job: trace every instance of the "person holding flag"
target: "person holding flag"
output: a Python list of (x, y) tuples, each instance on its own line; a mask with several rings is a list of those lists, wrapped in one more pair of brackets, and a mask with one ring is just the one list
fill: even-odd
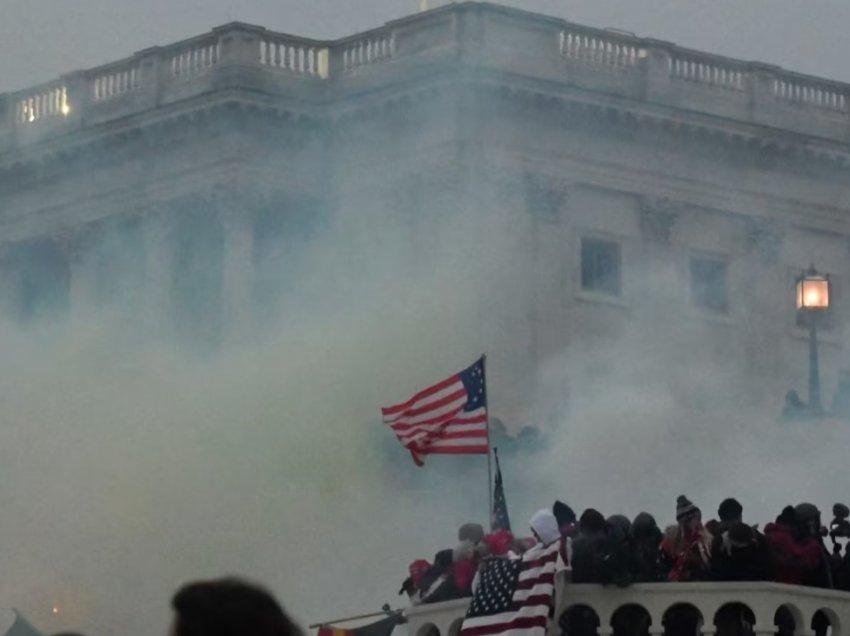
[(461, 627), (460, 636), (493, 636), (509, 633), (513, 636), (545, 636), (554, 607), (555, 577), (558, 561), (561, 535), (557, 521), (550, 509), (541, 509), (530, 519), (530, 526), (537, 543), (519, 558), (500, 558), (488, 560), (475, 587), (473, 598)]

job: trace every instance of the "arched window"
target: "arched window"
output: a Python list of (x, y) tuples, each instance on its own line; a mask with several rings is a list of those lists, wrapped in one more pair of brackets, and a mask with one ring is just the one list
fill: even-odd
[(611, 627), (613, 631), (613, 636), (649, 636), (649, 628), (651, 624), (651, 617), (649, 613), (643, 606), (636, 604), (626, 604), (617, 609), (613, 614), (611, 620)]
[(753, 628), (755, 624), (755, 617), (753, 612), (747, 605), (740, 603), (730, 603), (721, 607), (716, 613), (714, 617), (714, 625), (716, 626), (717, 636), (753, 636)]
[(600, 621), (599, 617), (593, 608), (586, 605), (575, 605), (566, 609), (559, 619), (559, 625), (562, 636), (596, 636)]
[(685, 603), (680, 603), (672, 606), (665, 612), (663, 619), (664, 632), (665, 636), (699, 636), (703, 622), (703, 618), (700, 612), (695, 606)]

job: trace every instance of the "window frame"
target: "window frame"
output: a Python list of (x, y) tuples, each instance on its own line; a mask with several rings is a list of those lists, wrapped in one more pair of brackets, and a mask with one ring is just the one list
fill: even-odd
[[(730, 261), (728, 257), (720, 254), (700, 252), (692, 252), (688, 254), (686, 266), (688, 295), (690, 305), (693, 309), (706, 315), (726, 317), (731, 316), (732, 306), (730, 292)], [(712, 283), (704, 278), (702, 283), (697, 284), (695, 265), (708, 265), (710, 264), (718, 265), (722, 270), (722, 302), (716, 302), (711, 297), (713, 293), (710, 288)]]

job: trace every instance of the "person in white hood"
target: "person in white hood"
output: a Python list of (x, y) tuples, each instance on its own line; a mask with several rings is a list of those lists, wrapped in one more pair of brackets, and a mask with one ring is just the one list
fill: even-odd
[(547, 546), (561, 539), (561, 535), (558, 523), (552, 511), (545, 508), (537, 511), (531, 518), (530, 523), (531, 529), (535, 537), (543, 546)]

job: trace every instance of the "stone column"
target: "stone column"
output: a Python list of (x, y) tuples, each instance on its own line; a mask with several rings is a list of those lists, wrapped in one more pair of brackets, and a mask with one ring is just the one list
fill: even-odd
[(145, 261), (145, 267), (143, 321), (150, 332), (158, 332), (164, 335), (170, 335), (173, 324), (172, 289), (173, 284), (174, 250), (173, 221), (168, 215), (150, 211), (142, 221)]
[(254, 213), (242, 200), (241, 205), (231, 197), (218, 202), (217, 207), (224, 234), (224, 244), (222, 262), (222, 293), (224, 338), (228, 341), (242, 341), (251, 330), (253, 314), (252, 310), (254, 274), (254, 257), (253, 253), (254, 233)]
[(652, 285), (649, 297), (653, 298), (652, 305), (676, 303), (680, 300), (680, 286), (678, 266), (672, 244), (672, 235), (674, 227), (682, 212), (681, 205), (669, 199), (649, 196), (641, 196), (638, 202), (639, 226), (644, 245), (646, 276), (644, 276), (647, 285)]
[(529, 288), (533, 294), (529, 307), (531, 311), (533, 346), (537, 365), (544, 362), (546, 356), (554, 352), (560, 352), (566, 343), (565, 337), (566, 331), (563, 327), (566, 317), (561, 314), (564, 303), (563, 271), (569, 250), (566, 246), (568, 239), (563, 216), (564, 209), (567, 204), (572, 184), (563, 179), (527, 172), (524, 176), (524, 187), (525, 201), (532, 223), (532, 234), (533, 266), (530, 270), (533, 278), (529, 282)]
[(95, 301), (95, 285), (93, 267), (88, 249), (90, 228), (83, 226), (62, 231), (54, 236), (53, 240), (65, 258), (67, 270), (67, 289), (68, 313), (72, 326), (82, 326), (92, 314)]
[[(636, 308), (635, 314), (644, 337), (635, 341), (636, 349), (650, 361), (666, 355), (675, 357), (676, 349), (686, 337), (678, 318), (682, 304), (682, 288), (687, 294), (687, 272), (682, 271), (682, 250), (675, 245), (674, 229), (684, 209), (679, 203), (663, 197), (643, 196), (637, 200), (638, 225), (641, 239), (640, 251), (641, 267), (638, 292), (635, 296)], [(654, 368), (655, 381), (667, 382), (672, 380), (672, 368)]]
[(785, 392), (790, 389), (796, 389), (804, 396), (804, 386), (785, 385), (782, 343), (787, 336), (788, 325), (786, 319), (793, 300), (794, 290), (780, 259), (785, 237), (785, 228), (781, 223), (764, 218), (748, 217), (744, 221), (746, 261), (748, 267), (738, 282), (739, 291), (734, 295), (744, 299), (743, 313), (745, 320), (741, 334), (743, 341), (741, 349), (745, 353), (746, 369), (749, 380), (747, 392), (753, 401), (763, 401), (768, 408), (773, 405), (778, 416), (781, 409)]
[(16, 316), (19, 292), (19, 284), (11, 250), (11, 244), (5, 244), (0, 247), (0, 320), (5, 321), (12, 319)]

